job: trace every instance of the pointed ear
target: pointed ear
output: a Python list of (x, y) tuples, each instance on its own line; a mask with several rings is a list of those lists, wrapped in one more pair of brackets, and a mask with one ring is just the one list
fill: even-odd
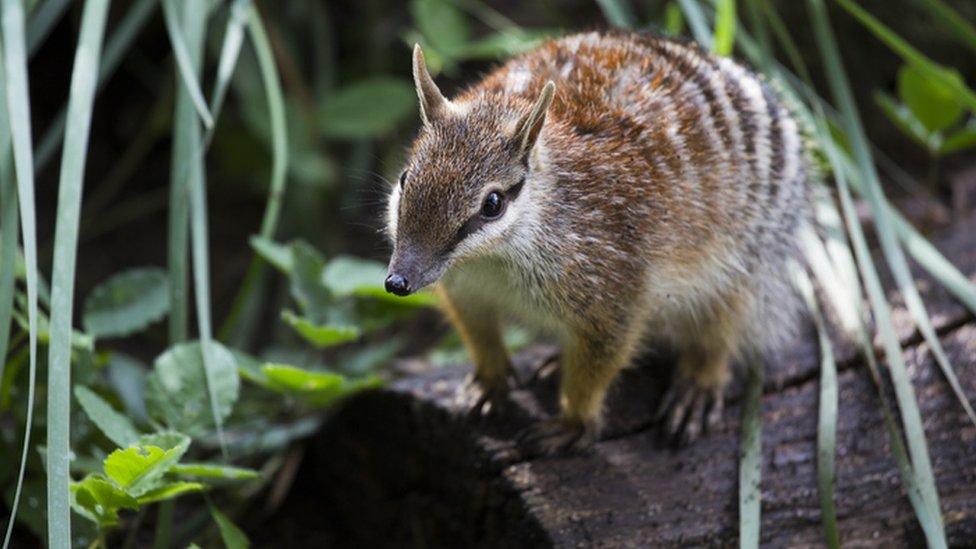
[(420, 113), (424, 124), (428, 125), (449, 108), (449, 102), (442, 94), (431, 77), (426, 66), (424, 55), (419, 44), (415, 44), (413, 52), (413, 75), (420, 105)]
[(543, 126), (548, 109), (553, 99), (555, 87), (553, 82), (549, 80), (542, 90), (531, 111), (519, 120), (513, 139), (515, 145), (516, 157), (526, 157), (536, 142)]

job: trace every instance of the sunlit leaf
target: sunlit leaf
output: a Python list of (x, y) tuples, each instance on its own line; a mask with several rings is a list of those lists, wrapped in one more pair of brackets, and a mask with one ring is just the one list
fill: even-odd
[(293, 268), (292, 253), (287, 245), (281, 244), (259, 235), (253, 235), (250, 240), (250, 244), (253, 250), (271, 265), (280, 271), (286, 274), (290, 274)]
[(436, 296), (429, 292), (420, 292), (407, 296), (396, 296), (386, 291), (384, 285), (387, 269), (383, 264), (373, 261), (347, 256), (337, 256), (327, 263), (322, 274), (322, 282), (332, 293), (339, 296), (352, 295), (375, 298), (399, 305), (416, 306), (428, 306), (436, 304), (437, 300)]
[(139, 504), (134, 498), (103, 476), (96, 474), (90, 474), (81, 481), (72, 483), (70, 487), (71, 491), (71, 507), (79, 514), (92, 521), (100, 528), (110, 527), (118, 524), (118, 511), (123, 508), (137, 509)]
[(150, 491), (160, 487), (162, 478), (174, 464), (176, 464), (188, 448), (190, 441), (186, 436), (181, 441), (173, 447), (165, 448), (149, 444), (137, 444), (126, 448), (113, 451), (104, 461), (105, 474), (127, 493), (134, 497), (140, 497)]
[(939, 154), (946, 155), (956, 153), (971, 149), (976, 148), (976, 124), (970, 124), (951, 133), (945, 137), (939, 150)]
[(282, 319), (308, 342), (319, 348), (324, 348), (352, 341), (360, 337), (361, 331), (358, 327), (346, 325), (336, 325), (318, 324), (307, 318), (296, 315), (293, 311), (282, 311)]
[(248, 480), (258, 478), (259, 474), (256, 470), (231, 466), (206, 463), (184, 463), (175, 465), (170, 469), (170, 473), (205, 479)]
[(294, 395), (307, 405), (314, 406), (324, 406), (338, 398), (360, 390), (378, 386), (380, 382), (379, 378), (369, 377), (354, 381), (349, 381), (342, 375), (326, 372), (317, 372), (282, 364), (267, 364), (261, 367), (268, 381), (268, 388), (276, 391)]
[(205, 487), (204, 485), (196, 482), (177, 481), (173, 482), (167, 482), (157, 487), (146, 492), (137, 498), (137, 503), (141, 505), (146, 504), (173, 499), (184, 494), (202, 491)]
[[(952, 88), (924, 73), (913, 65), (903, 65), (898, 72), (898, 95), (919, 121), (931, 132), (943, 130), (957, 124), (965, 112), (956, 98)], [(962, 76), (955, 69), (933, 68), (945, 74), (943, 78), (956, 82), (956, 86), (966, 86)]]
[(90, 293), (85, 302), (83, 320), (87, 332), (97, 337), (121, 337), (137, 332), (163, 318), (169, 309), (169, 288), (165, 271), (158, 268), (135, 268), (115, 275), (98, 286)]
[(899, 103), (889, 95), (879, 92), (874, 95), (875, 101), (891, 122), (895, 124), (903, 134), (912, 139), (921, 146), (927, 149), (931, 148), (930, 140), (932, 136), (930, 131), (925, 126), (906, 105)]

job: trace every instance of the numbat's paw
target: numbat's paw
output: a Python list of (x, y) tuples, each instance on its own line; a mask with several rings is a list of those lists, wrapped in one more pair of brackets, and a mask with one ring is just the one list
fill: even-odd
[(674, 381), (664, 396), (658, 409), (656, 416), (664, 435), (677, 446), (685, 446), (695, 441), (705, 432), (716, 427), (721, 419), (724, 402), (724, 390), (720, 387), (700, 387), (692, 381), (679, 379)]
[(591, 447), (596, 440), (597, 430), (594, 425), (584, 422), (559, 418), (540, 420), (520, 433), (517, 440), (522, 449), (532, 455), (555, 455), (582, 451)]
[(476, 376), (471, 375), (464, 384), (462, 390), (464, 401), (471, 403), (466, 416), (470, 421), (482, 421), (488, 417), (504, 415), (511, 405), (511, 401), (509, 397), (510, 385), (518, 383), (513, 371), (502, 382), (488, 383), (478, 380)]

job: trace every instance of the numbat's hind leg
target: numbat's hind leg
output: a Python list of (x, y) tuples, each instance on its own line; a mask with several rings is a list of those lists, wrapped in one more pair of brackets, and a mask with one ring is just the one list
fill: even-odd
[(665, 394), (658, 409), (657, 418), (661, 423), (666, 435), (677, 444), (685, 445), (695, 441), (703, 432), (716, 426), (721, 419), (723, 407), (724, 394), (730, 375), (729, 361), (731, 356), (728, 351), (711, 351), (700, 348), (685, 350), (682, 355), (671, 386)]

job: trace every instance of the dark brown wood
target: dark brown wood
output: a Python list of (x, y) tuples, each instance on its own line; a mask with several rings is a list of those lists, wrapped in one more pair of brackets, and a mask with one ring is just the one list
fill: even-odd
[[(474, 426), (462, 418), (467, 403), (460, 388), (467, 369), (446, 369), (400, 380), (384, 390), (361, 395), (342, 407), (311, 445), (293, 492), (278, 515), (302, 526), (290, 529), (283, 541), (272, 524), (262, 528), (284, 543), (362, 546), (581, 546), (616, 547), (732, 545), (737, 542), (738, 437), (741, 387), (732, 387), (722, 426), (693, 445), (676, 451), (659, 440), (651, 418), (655, 404), (667, 382), (671, 361), (666, 357), (650, 357), (639, 367), (624, 373), (609, 397), (606, 434), (589, 454), (544, 459), (521, 455), (511, 437), (534, 420), (556, 412), (556, 375), (514, 392), (515, 406), (506, 414)], [(805, 333), (788, 349), (768, 362), (763, 405), (762, 543), (773, 547), (823, 545), (816, 478), (816, 430), (819, 382), (819, 354), (811, 333)], [(891, 457), (877, 393), (862, 363), (848, 345), (840, 345), (837, 507), (844, 546), (913, 546), (925, 543)], [(976, 546), (976, 433), (914, 331), (907, 313), (897, 306), (895, 314), (922, 410), (951, 545)], [(924, 297), (968, 396), (976, 400), (976, 322), (932, 281), (920, 276)], [(967, 273), (976, 273), (976, 235), (962, 228), (941, 238), (939, 247)], [(537, 347), (517, 357), (523, 374), (549, 350)]]

